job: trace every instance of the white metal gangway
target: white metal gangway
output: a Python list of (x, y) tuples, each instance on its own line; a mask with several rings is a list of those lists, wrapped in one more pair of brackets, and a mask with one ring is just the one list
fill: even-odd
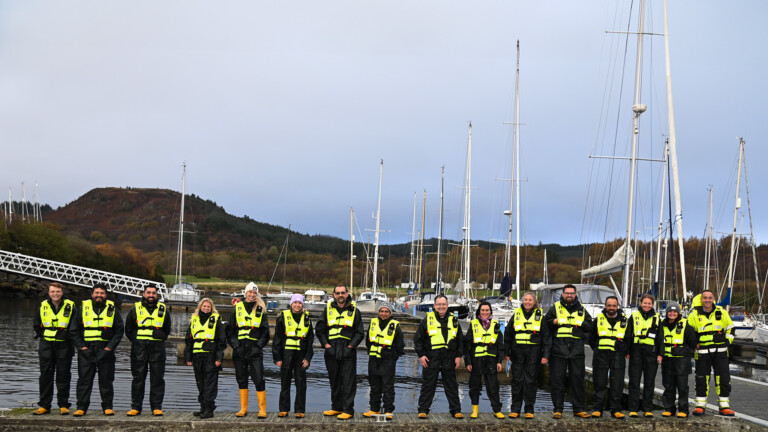
[(32, 276), (90, 288), (98, 282), (107, 285), (109, 291), (124, 295), (140, 298), (144, 287), (149, 284), (157, 286), (159, 297), (164, 300), (168, 293), (166, 284), (107, 272), (15, 253), (0, 250), (0, 270)]

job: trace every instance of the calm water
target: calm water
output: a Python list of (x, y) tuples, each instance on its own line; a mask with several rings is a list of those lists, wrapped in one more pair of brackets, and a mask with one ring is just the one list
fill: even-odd
[[(38, 305), (36, 301), (15, 299), (0, 302), (0, 333), (5, 336), (5, 349), (0, 350), (0, 380), (3, 384), (0, 394), (0, 407), (19, 407), (18, 401), (38, 401), (38, 373), (37, 342), (34, 338), (32, 323)], [(187, 367), (176, 355), (176, 342), (168, 342), (167, 347), (168, 360), (165, 374), (166, 392), (163, 408), (169, 410), (183, 410), (188, 411), (199, 408), (196, 401), (197, 391), (191, 366)], [(409, 353), (397, 362), (396, 397), (396, 412), (416, 412), (421, 382), (421, 368), (414, 353)], [(330, 389), (321, 350), (318, 348), (308, 372), (308, 389), (306, 408), (308, 412), (319, 412), (330, 408)], [(129, 342), (124, 338), (117, 350), (114, 409), (119, 410), (130, 410), (130, 375)], [(218, 409), (222, 411), (235, 411), (239, 409), (239, 398), (232, 362), (225, 362), (219, 377)], [(358, 373), (355, 412), (368, 411), (369, 387), (366, 374), (367, 366), (367, 356), (364, 351), (358, 351)], [(278, 411), (279, 379), (279, 368), (271, 363), (271, 351), (265, 360), (265, 369), (268, 412)], [(458, 379), (463, 411), (471, 410), (468, 392), (468, 373), (460, 373)], [(172, 312), (174, 332), (185, 332), (192, 312)], [(432, 408), (432, 412), (448, 412), (448, 403), (439, 384)], [(551, 401), (549, 393), (539, 390), (536, 411), (551, 411)], [(510, 386), (503, 380), (500, 393), (504, 413), (508, 410), (511, 401)], [(70, 401), (74, 407), (76, 402), (75, 387), (77, 376), (77, 356), (74, 356), (72, 368), (73, 374)], [(90, 403), (92, 409), (100, 409), (100, 399), (96, 382)], [(480, 412), (491, 412), (489, 400), (483, 395), (480, 402)], [(254, 395), (250, 400), (250, 410), (257, 411), (258, 404)], [(128, 310), (122, 310), (124, 318)], [(146, 394), (145, 405), (149, 402)]]

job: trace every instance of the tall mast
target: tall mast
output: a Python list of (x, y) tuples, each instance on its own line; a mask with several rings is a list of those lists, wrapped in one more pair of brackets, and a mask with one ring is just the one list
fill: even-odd
[(747, 171), (745, 148), (744, 151), (744, 171), (745, 189), (747, 200), (747, 210), (749, 222), (750, 234), (750, 246), (752, 251), (753, 265), (755, 276), (756, 288), (758, 296), (758, 313), (762, 312), (763, 293), (760, 289), (759, 278), (759, 273), (757, 260), (756, 245), (754, 238), (753, 221), (751, 215), (751, 204)]
[(467, 149), (465, 175), (464, 198), (464, 208), (463, 225), (462, 229), (463, 233), (462, 252), (462, 264), (461, 279), (465, 287), (469, 285), (470, 281), (470, 272), (471, 258), (470, 249), (471, 195), (471, 136), (472, 126), (470, 121), (469, 126)]
[(704, 290), (709, 290), (710, 268), (710, 256), (712, 249), (712, 225), (713, 203), (713, 187), (710, 186), (708, 190), (708, 204), (707, 219), (705, 233), (705, 259), (704, 264), (705, 268), (704, 285)]
[(378, 200), (376, 219), (375, 239), (374, 254), (373, 276), (372, 289), (373, 293), (376, 293), (377, 289), (377, 278), (378, 258), (380, 223), (381, 192), (382, 181), (383, 171), (383, 158), (380, 162), (380, 173), (379, 177)]
[(738, 166), (736, 184), (735, 200), (733, 222), (733, 226), (731, 240), (731, 245), (727, 281), (727, 289), (732, 291), (735, 270), (734, 265), (735, 241), (736, 243), (737, 227), (738, 211), (741, 206), (740, 189), (741, 172), (745, 141), (740, 137), (739, 148)]
[(444, 184), (444, 166), (441, 167), (441, 181), (440, 204), (439, 227), (438, 231), (437, 248), (436, 277), (436, 292), (440, 293), (439, 292), (441, 284), (441, 245), (442, 241), (443, 219), (443, 206)]
[(662, 178), (660, 212), (658, 228), (657, 251), (653, 278), (652, 278), (654, 287), (658, 290), (660, 268), (661, 248), (663, 233), (663, 228), (664, 222), (663, 222), (665, 191), (666, 178), (668, 157), (667, 158), (669, 145), (668, 139), (665, 144), (665, 153), (664, 166)]
[(13, 219), (13, 208), (12, 191), (10, 186), (9, 189), (9, 198), (8, 202), (9, 206), (8, 217), (8, 223), (12, 223)]
[(418, 274), (417, 278), (419, 287), (423, 285), (423, 273), (424, 241), (424, 233), (425, 217), (426, 195), (426, 190), (424, 190), (423, 204), (422, 209), (422, 217), (420, 235), (419, 247), (418, 270)]
[(353, 229), (354, 219), (354, 209), (350, 207), (350, 258), (349, 262), (350, 276), (349, 288), (350, 292), (353, 292), (353, 284), (354, 262), (354, 233)]
[(415, 232), (416, 214), (416, 203), (417, 193), (414, 191), (413, 204), (412, 231), (410, 256), (409, 275), (409, 283), (414, 284), (415, 254), (415, 250), (416, 246), (415, 242), (416, 230)]
[(179, 232), (177, 253), (176, 274), (176, 283), (182, 283), (182, 262), (183, 246), (184, 224), (185, 187), (186, 171), (186, 165), (185, 161), (182, 165), (183, 169), (182, 180), (181, 199), (180, 216), (178, 233)]
[(520, 164), (519, 131), (519, 79), (520, 71), (519, 67), (520, 51), (519, 39), (517, 42), (517, 62), (516, 73), (515, 96), (515, 110), (513, 130), (515, 153), (515, 175), (513, 181), (515, 186), (516, 194), (515, 207), (516, 205), (516, 294), (517, 300), (520, 301), (520, 201), (521, 197), (520, 192)]

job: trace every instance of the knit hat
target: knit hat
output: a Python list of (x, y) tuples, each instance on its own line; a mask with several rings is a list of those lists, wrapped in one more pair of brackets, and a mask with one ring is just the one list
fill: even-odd
[(385, 308), (389, 310), (391, 314), (392, 310), (392, 309), (389, 304), (385, 303), (384, 303), (379, 307), (378, 311), (381, 311), (381, 309)]
[(671, 311), (675, 311), (679, 314), (681, 312), (680, 305), (676, 302), (670, 302), (666, 309), (667, 314), (668, 313)]
[(257, 285), (255, 283), (251, 282), (249, 282), (246, 286), (244, 290), (244, 292), (248, 292), (249, 291), (254, 290), (258, 293), (259, 290)]
[(292, 304), (296, 302), (300, 302), (303, 306), (304, 302), (304, 298), (303, 295), (299, 294), (294, 294), (291, 296), (290, 303), (291, 304)]

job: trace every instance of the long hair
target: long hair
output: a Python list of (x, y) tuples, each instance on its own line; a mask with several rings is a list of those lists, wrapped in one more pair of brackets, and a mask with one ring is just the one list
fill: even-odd
[(201, 299), (197, 306), (196, 310), (194, 311), (193, 316), (199, 316), (200, 310), (201, 310), (201, 306), (206, 302), (210, 303), (212, 308), (211, 313), (214, 314), (218, 314), (218, 312), (212, 299), (206, 297), (206, 298)]
[(481, 307), (485, 305), (486, 306), (488, 306), (491, 312), (491, 314), (489, 318), (492, 318), (493, 314), (493, 310), (491, 304), (487, 301), (481, 301), (478, 306), (477, 310), (476, 311), (476, 318), (479, 318), (480, 312)]
[[(535, 294), (531, 291), (529, 291), (524, 293), (521, 299), (527, 296), (531, 296), (533, 298), (534, 302), (532, 309), (533, 310), (537, 309), (540, 307), (537, 299)], [(521, 308), (522, 306), (522, 300), (521, 302)]]

